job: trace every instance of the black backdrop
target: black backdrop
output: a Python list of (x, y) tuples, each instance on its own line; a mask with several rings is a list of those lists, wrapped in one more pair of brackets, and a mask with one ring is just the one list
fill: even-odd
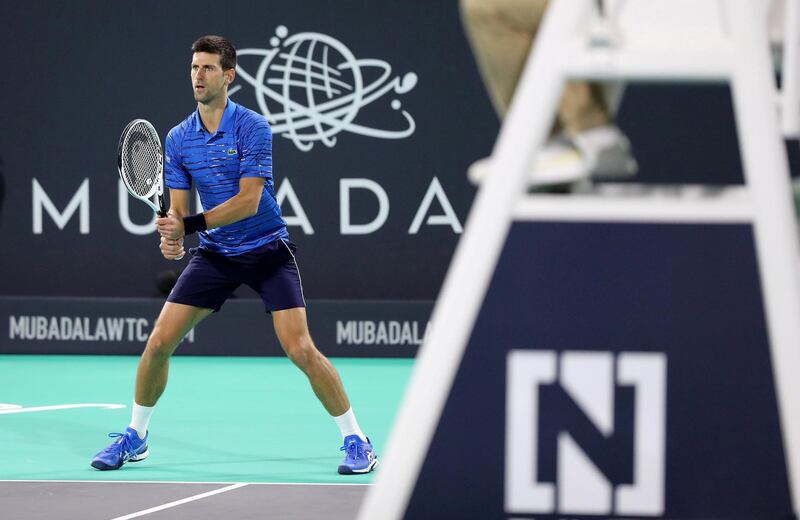
[[(307, 292), (317, 297), (434, 298), (458, 236), (451, 225), (423, 225), (415, 236), (407, 232), (434, 176), (462, 225), (474, 192), (463, 174), (471, 158), (464, 150), (489, 150), (497, 127), (464, 41), (456, 8), (450, 2), (322, 2), (145, 2), (3, 3), (0, 42), (10, 74), (3, 74), (2, 84), (9, 103), (4, 110), (0, 148), (8, 188), (2, 216), (5, 251), (0, 264), (5, 275), (0, 293), (28, 295), (151, 296), (155, 273), (175, 266), (159, 258), (155, 235), (139, 236), (126, 232), (119, 219), (116, 162), (117, 137), (127, 121), (139, 116), (151, 120), (162, 135), (194, 109), (189, 78), (190, 45), (198, 35), (223, 34), (239, 48), (271, 49), (270, 40), (279, 26), (287, 27), (289, 36), (302, 32), (322, 33), (341, 42), (358, 59), (378, 59), (391, 65), (391, 76), (380, 83), (378, 69), (363, 67), (365, 87), (377, 81), (382, 85), (413, 72), (419, 81), (406, 94), (390, 92), (356, 110), (352, 123), (368, 128), (395, 131), (409, 127), (408, 121), (390, 103), (396, 99), (415, 122), (415, 131), (406, 139), (382, 139), (342, 130), (332, 148), (318, 142), (310, 152), (300, 151), (290, 139), (274, 137), (276, 187), (288, 178), (315, 233), (307, 236), (297, 225), (289, 228), (302, 253), (300, 263)], [(378, 183), (387, 194), (390, 210), (384, 226), (369, 235), (339, 234), (341, 178), (366, 178)], [(89, 234), (81, 234), (77, 210), (62, 231), (45, 211), (40, 234), (34, 233), (32, 203), (34, 177), (61, 213), (85, 179), (89, 178)], [(367, 224), (378, 215), (378, 200), (369, 190), (351, 190), (352, 224)], [(252, 86), (239, 78), (241, 89), (231, 98), (258, 111)], [(139, 225), (148, 222), (151, 213), (142, 202), (130, 201), (130, 219)], [(427, 215), (446, 213), (435, 199)], [(257, 69), (260, 60), (242, 58), (241, 64)], [(330, 51), (331, 66), (338, 56)]]
[[(0, 228), (4, 246), (0, 261), (0, 294), (23, 296), (153, 296), (157, 273), (180, 266), (159, 258), (155, 234), (133, 235), (121, 225), (120, 204), (129, 203), (128, 218), (140, 226), (151, 219), (150, 209), (138, 201), (120, 201), (115, 161), (118, 134), (128, 121), (139, 116), (151, 120), (162, 135), (194, 109), (188, 71), (191, 42), (201, 34), (227, 35), (240, 49), (270, 49), (279, 26), (288, 29), (279, 46), (298, 33), (311, 32), (334, 38), (358, 59), (378, 59), (392, 67), (388, 77), (380, 81), (380, 69), (361, 65), (365, 86), (385, 86), (412, 73), (417, 83), (405, 92), (390, 91), (363, 106), (353, 106), (351, 126), (335, 135), (334, 147), (317, 142), (310, 151), (301, 151), (285, 132), (274, 139), (276, 186), (288, 179), (315, 233), (308, 234), (294, 224), (289, 231), (300, 247), (300, 263), (307, 294), (312, 298), (434, 300), (459, 236), (452, 221), (464, 224), (475, 190), (465, 179), (468, 163), (489, 153), (499, 126), (485, 94), (463, 33), (455, 1), (394, 1), (210, 2), (203, 0), (192, 2), (2, 2), (0, 40), (5, 68), (0, 81), (6, 99), (0, 131), (0, 177), (4, 176), (5, 196), (0, 209)], [(679, 87), (652, 85), (628, 87), (619, 117), (634, 142), (644, 182), (685, 181), (735, 182), (741, 177), (727, 86)], [(340, 181), (351, 178), (373, 180), (386, 192), (390, 209), (384, 225), (367, 235), (340, 233)], [(87, 178), (88, 199), (60, 229), (49, 213), (42, 210), (41, 233), (35, 231), (34, 181), (51, 202), (62, 215)], [(427, 216), (447, 215), (440, 198), (434, 198), (416, 235), (408, 231), (435, 177), (452, 209), (451, 224), (426, 225)], [(354, 188), (350, 193), (352, 223), (366, 224), (378, 215), (378, 199), (368, 190)], [(239, 77), (233, 99), (258, 111), (254, 87)], [(406, 138), (390, 139), (365, 136), (360, 128), (399, 132), (410, 127), (403, 111), (413, 120), (414, 132)], [(248, 74), (255, 75), (263, 59), (248, 55), (239, 61)], [(81, 233), (80, 211), (88, 209), (88, 233)], [(331, 46), (330, 65), (342, 63), (342, 55)], [(270, 99), (270, 110), (283, 111), (285, 107)], [(284, 213), (295, 216), (294, 208), (283, 203)], [(315, 61), (324, 59), (318, 46)]]

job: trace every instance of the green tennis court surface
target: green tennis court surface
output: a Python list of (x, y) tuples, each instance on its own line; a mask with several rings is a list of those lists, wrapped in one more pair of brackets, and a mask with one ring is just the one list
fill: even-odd
[[(123, 431), (129, 421), (135, 371), (139, 357), (95, 356), (34, 356), (0, 355), (0, 480), (98, 480), (216, 482), (370, 483), (373, 475), (339, 476), (335, 470), (341, 458), (339, 430), (315, 397), (304, 375), (285, 358), (173, 357), (168, 387), (157, 407), (151, 423), (150, 456), (146, 461), (125, 465), (121, 470), (100, 472), (88, 466), (92, 456), (109, 443), (107, 432)], [(341, 375), (360, 423), (381, 454), (413, 364), (410, 359), (338, 359), (332, 360)], [(56, 405), (115, 404), (125, 408), (112, 409), (96, 407), (45, 409)]]

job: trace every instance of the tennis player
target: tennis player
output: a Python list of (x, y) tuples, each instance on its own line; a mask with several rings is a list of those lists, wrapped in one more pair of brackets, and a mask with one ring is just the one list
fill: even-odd
[[(124, 433), (109, 433), (115, 441), (92, 460), (91, 465), (100, 470), (116, 470), (126, 462), (142, 461), (148, 454), (148, 426), (156, 403), (166, 387), (170, 357), (185, 334), (207, 316), (218, 310), (238, 286), (245, 283), (258, 293), (272, 319), (277, 336), (288, 357), (305, 373), (316, 395), (341, 430), (345, 458), (337, 469), (340, 474), (368, 473), (377, 466), (377, 458), (371, 443), (360, 429), (337, 371), (313, 343), (307, 325), (304, 296), (293, 244), (290, 240), (274, 191), (272, 168), (272, 138), (270, 126), (264, 117), (229, 100), (227, 92), (235, 77), (236, 50), (227, 39), (217, 36), (203, 36), (192, 45), (191, 80), (198, 109), (168, 133), (165, 145), (165, 174), (171, 205), (167, 216), (156, 220), (163, 257), (177, 261), (184, 256), (183, 240), (186, 235), (198, 232), (200, 244), (167, 299), (148, 340), (138, 367), (131, 423)], [(190, 186), (193, 181), (199, 193), (205, 212), (189, 215)]]

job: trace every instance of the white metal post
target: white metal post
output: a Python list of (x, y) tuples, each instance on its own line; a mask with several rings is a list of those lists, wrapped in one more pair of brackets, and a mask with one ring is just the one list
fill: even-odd
[(563, 76), (557, 72), (561, 43), (565, 42), (579, 18), (591, 4), (589, 0), (555, 2), (545, 15), (535, 49), (530, 55), (516, 94), (501, 130), (493, 156), (492, 171), (478, 191), (466, 225), (472, 230), (461, 238), (433, 312), (431, 330), (418, 354), (416, 365), (390, 437), (386, 454), (373, 488), (367, 496), (358, 518), (390, 520), (402, 517), (459, 364), (475, 319), (511, 223), (514, 205), (523, 194), (532, 157), (547, 137), (563, 85)]
[(752, 24), (752, 2), (738, 0), (731, 3), (729, 12), (733, 42), (739, 60), (731, 81), (735, 116), (746, 182), (754, 204), (754, 235), (769, 336), (769, 340), (793, 509), (797, 511), (800, 494), (800, 365), (800, 267), (797, 237), (798, 232), (793, 203), (787, 156), (776, 114), (768, 102), (772, 94), (772, 70), (766, 28)]
[(785, 0), (782, 68), (781, 109), (781, 125), (784, 137), (796, 139), (800, 136), (800, 0)]

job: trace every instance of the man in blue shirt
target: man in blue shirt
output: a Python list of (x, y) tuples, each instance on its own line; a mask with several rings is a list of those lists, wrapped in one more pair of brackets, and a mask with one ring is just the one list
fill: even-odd
[[(338, 469), (341, 474), (367, 473), (375, 468), (377, 461), (372, 445), (359, 427), (338, 374), (328, 359), (317, 350), (308, 331), (301, 280), (291, 242), (275, 196), (272, 169), (272, 138), (270, 126), (264, 117), (229, 100), (226, 91), (235, 78), (236, 52), (230, 42), (220, 36), (205, 36), (194, 42), (190, 76), (198, 109), (168, 133), (165, 149), (165, 174), (171, 202), (168, 217), (156, 219), (161, 251), (166, 259), (179, 260), (184, 256), (183, 240), (186, 235), (199, 232), (200, 245), (169, 295), (147, 343), (138, 368), (131, 424), (124, 433), (111, 433), (117, 439), (93, 459), (91, 465), (100, 470), (118, 469), (126, 462), (142, 461), (148, 454), (148, 426), (154, 406), (166, 387), (169, 359), (184, 335), (209, 314), (219, 311), (225, 300), (243, 283), (253, 288), (261, 297), (267, 312), (272, 314), (275, 331), (287, 355), (307, 376), (314, 392), (341, 430), (346, 455)], [(190, 187), (193, 181), (197, 188), (204, 211), (194, 215), (189, 214)]]

